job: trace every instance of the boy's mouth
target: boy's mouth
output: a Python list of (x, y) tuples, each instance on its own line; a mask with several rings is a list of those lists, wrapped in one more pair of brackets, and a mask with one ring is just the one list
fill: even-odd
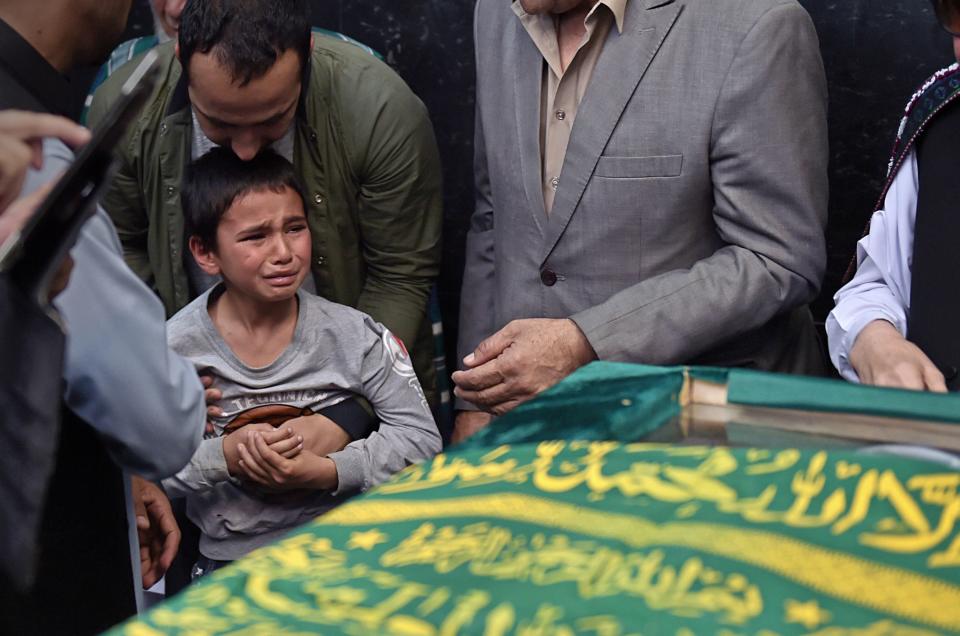
[(293, 271), (279, 272), (265, 276), (263, 277), (270, 285), (280, 287), (291, 285), (296, 282), (297, 276), (299, 274), (299, 270), (291, 270)]

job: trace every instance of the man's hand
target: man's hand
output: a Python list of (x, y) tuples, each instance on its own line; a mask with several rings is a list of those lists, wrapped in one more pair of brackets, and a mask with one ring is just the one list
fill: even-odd
[(132, 476), (132, 490), (140, 550), (142, 584), (144, 589), (149, 589), (164, 575), (176, 555), (182, 535), (176, 522), (168, 498), (158, 486), (137, 476)]
[(42, 166), (42, 140), (46, 137), (56, 137), (61, 139), (68, 145), (75, 148), (87, 142), (90, 137), (89, 131), (65, 118), (53, 115), (11, 110), (0, 111), (0, 212), (6, 209), (11, 202), (19, 196), (28, 168), (33, 167), (39, 170)]
[(551, 387), (578, 368), (596, 359), (596, 353), (576, 324), (568, 319), (526, 319), (514, 321), (483, 342), (463, 362), (470, 370), (454, 372), (455, 393), (458, 397), (496, 415), (502, 415), (546, 389)]
[[(55, 185), (57, 179), (54, 179), (32, 193), (13, 202), (6, 210), (0, 209), (0, 244), (4, 243), (9, 236), (21, 230)], [(51, 281), (47, 299), (51, 302), (68, 286), (74, 263), (72, 257), (68, 254)]]
[(215, 433), (215, 428), (213, 422), (208, 418), (213, 417), (222, 416), (223, 410), (215, 404), (222, 398), (222, 391), (213, 387), (214, 378), (210, 375), (200, 371), (199, 376), (204, 389), (205, 401), (207, 405), (207, 413), (208, 419), (206, 420), (205, 433), (209, 435)]
[(884, 320), (875, 320), (862, 329), (850, 351), (849, 360), (862, 383), (886, 387), (947, 392), (944, 376), (927, 356), (914, 344), (906, 340), (892, 324)]
[(20, 231), (55, 185), (56, 178), (49, 182), (32, 193), (16, 200), (8, 207), (0, 208), (0, 244), (4, 243), (8, 237)]
[(491, 414), (481, 411), (461, 411), (457, 413), (451, 437), (450, 444), (456, 444), (462, 442), (489, 425), (492, 419)]
[(285, 422), (283, 427), (291, 429), (303, 439), (305, 449), (310, 451), (316, 455), (323, 456), (343, 449), (352, 440), (346, 431), (330, 419), (322, 415), (316, 414), (308, 416), (293, 418)]
[(272, 449), (261, 432), (249, 432), (247, 442), (239, 444), (240, 459), (239, 464), (245, 478), (269, 490), (278, 492), (303, 489), (334, 490), (338, 484), (338, 479), (335, 463), (329, 459), (304, 450), (292, 458), (287, 458)]
[(223, 451), (230, 475), (236, 477), (242, 477), (246, 475), (240, 465), (241, 454), (238, 447), (245, 442), (249, 442), (249, 436), (256, 432), (262, 434), (266, 444), (275, 452), (287, 458), (293, 458), (304, 449), (304, 440), (302, 436), (297, 435), (293, 429), (285, 426), (277, 428), (265, 423), (252, 423), (223, 437)]

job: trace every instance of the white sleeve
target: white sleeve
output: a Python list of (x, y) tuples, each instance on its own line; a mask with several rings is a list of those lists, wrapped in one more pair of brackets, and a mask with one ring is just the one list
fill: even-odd
[[(117, 464), (148, 479), (158, 479), (175, 473), (188, 462), (201, 441), (205, 418), (205, 403), (201, 384), (192, 365), (172, 352), (167, 345), (164, 308), (157, 297), (126, 267), (117, 235), (107, 214), (101, 208), (85, 226), (72, 253), (75, 263), (68, 288), (55, 300), (67, 331), (64, 375), (66, 404), (102, 435)], [(73, 156), (60, 142), (45, 142), (45, 168), (30, 174), (24, 192), (32, 191), (67, 168)]]
[(899, 169), (883, 202), (883, 208), (873, 214), (868, 235), (857, 243), (857, 270), (854, 278), (834, 295), (835, 307), (827, 318), (826, 327), (831, 360), (843, 377), (851, 381), (859, 382), (859, 378), (849, 361), (849, 354), (862, 329), (871, 322), (878, 319), (889, 321), (903, 336), (907, 335), (911, 282), (911, 271), (918, 188), (918, 170), (915, 152), (911, 151)]

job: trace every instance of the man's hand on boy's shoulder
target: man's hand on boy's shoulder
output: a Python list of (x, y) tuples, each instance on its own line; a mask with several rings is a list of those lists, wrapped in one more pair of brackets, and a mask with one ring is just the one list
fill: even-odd
[(237, 449), (240, 456), (239, 467), (246, 479), (271, 491), (281, 491), (306, 489), (321, 490), (335, 490), (338, 485), (338, 477), (335, 463), (330, 459), (305, 449), (290, 458), (276, 451), (278, 444), (269, 444), (267, 433), (257, 430), (252, 430), (245, 441), (239, 442)]

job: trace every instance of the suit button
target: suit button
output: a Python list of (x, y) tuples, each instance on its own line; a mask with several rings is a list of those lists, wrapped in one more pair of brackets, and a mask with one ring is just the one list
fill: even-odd
[(546, 270), (541, 271), (540, 278), (542, 283), (546, 286), (551, 287), (556, 284), (558, 278), (556, 273), (548, 269), (544, 269)]

